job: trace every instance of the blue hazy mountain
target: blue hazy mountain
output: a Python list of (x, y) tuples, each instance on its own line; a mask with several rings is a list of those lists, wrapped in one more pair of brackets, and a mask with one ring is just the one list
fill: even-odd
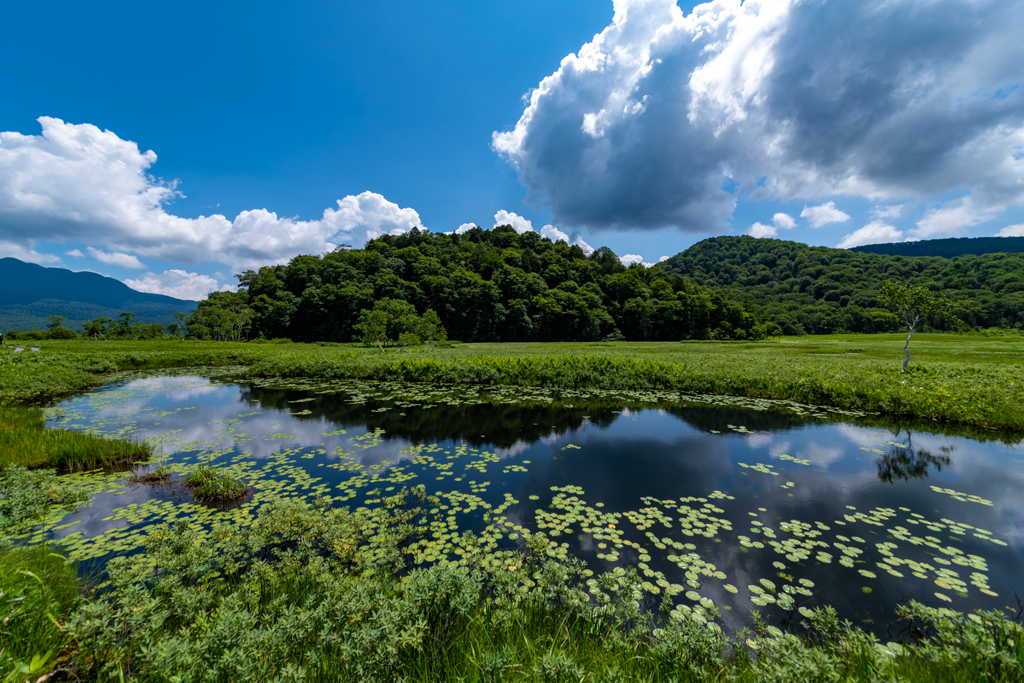
[(956, 238), (934, 239), (909, 242), (876, 244), (853, 247), (850, 251), (901, 256), (938, 256), (948, 258), (966, 255), (980, 255), (996, 253), (1024, 253), (1024, 237), (977, 237), (975, 238)]
[(119, 280), (90, 272), (76, 272), (61, 268), (49, 268), (11, 258), (0, 258), (0, 330), (17, 329), (44, 329), (49, 316), (60, 315), (66, 319), (65, 326), (79, 330), (84, 322), (99, 317), (115, 318), (123, 311), (133, 312), (139, 322), (169, 324), (174, 322), (174, 314), (179, 311), (190, 313), (196, 307), (196, 302), (163, 295), (140, 292), (129, 287)]

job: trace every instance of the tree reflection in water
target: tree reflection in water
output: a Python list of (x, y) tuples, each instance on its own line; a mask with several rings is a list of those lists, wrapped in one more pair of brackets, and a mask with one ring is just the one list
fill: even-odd
[[(880, 457), (875, 461), (878, 471), (878, 477), (882, 482), (889, 483), (927, 477), (931, 467), (940, 472), (944, 466), (950, 465), (952, 461), (949, 454), (954, 450), (955, 446), (940, 446), (941, 455), (936, 455), (925, 449), (916, 449), (912, 442), (912, 433), (908, 430), (906, 434), (906, 441), (904, 445), (889, 445), (889, 452)], [(894, 432), (894, 436), (898, 436), (898, 432)]]

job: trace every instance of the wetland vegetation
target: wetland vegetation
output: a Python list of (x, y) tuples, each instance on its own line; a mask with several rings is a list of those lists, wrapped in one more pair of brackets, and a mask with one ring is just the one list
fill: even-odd
[[(35, 644), (3, 663), (13, 680), (35, 680), (43, 669), (84, 680), (459, 680), (474, 681), (863, 680), (1014, 680), (1024, 673), (1024, 642), (1011, 590), (1024, 572), (1012, 520), (1023, 455), (1001, 431), (981, 430), (966, 440), (850, 411), (760, 398), (699, 396), (668, 389), (549, 388), (508, 385), (445, 386), (342, 379), (247, 378), (241, 367), (121, 374), (106, 387), (46, 410), (51, 422), (89, 434), (135, 438), (154, 448), (152, 483), (131, 483), (127, 472), (83, 471), (59, 479), (92, 500), (92, 507), (71, 516), (52, 499), (39, 528), (6, 533), (5, 547), (30, 548), (48, 538), (37, 558), (96, 578), (83, 600), (21, 601), (46, 635), (24, 636)], [(179, 483), (202, 471), (249, 483), (254, 495), (233, 506), (206, 505)], [(4, 593), (22, 596), (39, 583), (20, 573), (27, 583)]]
[(1, 406), (0, 411), (0, 470), (15, 465), (36, 468), (44, 467), (67, 471), (90, 470), (100, 468), (117, 468), (124, 469), (136, 461), (149, 459), (153, 453), (150, 445), (129, 440), (105, 438), (66, 429), (45, 428), (46, 421), (42, 409), (37, 407)]
[(760, 342), (676, 342), (654, 343), (604, 342), (585, 344), (456, 344), (446, 347), (412, 347), (381, 350), (353, 345), (283, 344), (253, 344), (222, 342), (95, 342), (83, 340), (40, 342), (42, 351), (31, 354), (0, 353), (0, 405), (42, 402), (94, 387), (106, 373), (121, 370), (234, 365), (247, 366), (252, 377), (312, 377), (572, 388), (671, 389), (676, 391), (779, 399), (951, 423), (1024, 430), (1024, 371), (1019, 350), (1024, 337), (1009, 333), (998, 336), (917, 333), (914, 339), (915, 361), (905, 376), (900, 374), (905, 338), (899, 334), (787, 338)]

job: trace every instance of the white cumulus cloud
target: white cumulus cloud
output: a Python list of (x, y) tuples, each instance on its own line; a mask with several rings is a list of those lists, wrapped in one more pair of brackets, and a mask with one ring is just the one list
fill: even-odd
[(774, 237), (778, 234), (778, 230), (776, 226), (770, 224), (766, 225), (756, 221), (749, 229), (746, 233), (756, 238), (770, 238)]
[(796, 222), (790, 215), (783, 213), (776, 213), (773, 217), (773, 223), (777, 226), (784, 229), (791, 229), (796, 227)]
[(776, 213), (773, 217), (772, 223), (768, 225), (756, 222), (748, 229), (747, 234), (757, 238), (772, 238), (777, 236), (779, 229), (791, 229), (796, 227), (796, 222), (790, 215), (783, 213)]
[(668, 260), (669, 260), (670, 257), (666, 255), (664, 255), (659, 258), (659, 262), (664, 262)]
[(645, 262), (642, 257), (642, 256), (634, 254), (627, 254), (618, 258), (623, 265), (628, 267), (636, 263), (642, 264), (643, 266), (649, 268), (656, 264)]
[(497, 227), (505, 225), (510, 225), (517, 233), (521, 234), (534, 231), (531, 221), (514, 213), (503, 210), (499, 210), (494, 217), (494, 223), (493, 227)]
[(177, 298), (197, 301), (203, 299), (212, 291), (234, 291), (234, 287), (220, 284), (217, 280), (211, 277), (178, 269), (171, 269), (159, 274), (149, 272), (142, 274), (138, 279), (125, 279), (124, 283), (137, 291), (149, 293), (161, 294)]
[(16, 244), (23, 250), (30, 250), (35, 241), (75, 241), (94, 244), (110, 251), (188, 263), (214, 260), (238, 269), (283, 262), (300, 253), (320, 253), (332, 250), (341, 242), (357, 243), (381, 234), (403, 232), (422, 225), (418, 213), (410, 208), (402, 208), (377, 193), (367, 192), (338, 199), (336, 208), (327, 208), (319, 219), (305, 220), (282, 216), (263, 208), (243, 211), (232, 220), (220, 214), (185, 219), (169, 212), (166, 205), (178, 195), (176, 182), (164, 183), (149, 174), (158, 157), (152, 150), (142, 152), (137, 144), (90, 124), (71, 124), (55, 118), (40, 117), (41, 136), (0, 131), (0, 243)]
[(118, 266), (131, 269), (145, 269), (146, 267), (136, 256), (121, 252), (106, 252), (92, 247), (88, 247), (87, 252), (91, 257), (105, 264)]
[(9, 257), (18, 259), (26, 262), (35, 263), (40, 265), (49, 264), (56, 264), (61, 262), (60, 257), (55, 255), (43, 252), (36, 252), (33, 248), (35, 244), (35, 240), (15, 241), (11, 241), (0, 239), (0, 258)]
[(1024, 224), (1018, 224), (1012, 225), (1003, 228), (998, 232), (996, 236), (1003, 237), (1024, 237)]
[(870, 244), (887, 243), (902, 241), (904, 236), (902, 232), (893, 226), (880, 221), (874, 221), (845, 236), (836, 247), (844, 249)]
[(74, 258), (83, 258), (84, 256), (83, 252), (77, 248), (65, 252), (65, 255), (70, 256)]
[(556, 243), (563, 240), (567, 245), (569, 242), (569, 235), (550, 224), (543, 227), (540, 232), (541, 237), (547, 238)]
[(800, 216), (808, 220), (812, 228), (818, 228), (828, 224), (849, 221), (850, 215), (836, 208), (834, 201), (830, 201), (820, 205), (811, 207), (805, 207), (801, 212)]
[(966, 197), (959, 200), (949, 202), (938, 208), (930, 209), (917, 223), (917, 229), (912, 232), (912, 238), (917, 239), (926, 239), (931, 238), (963, 235), (967, 228), (995, 217), (995, 212), (990, 208), (978, 206), (971, 197)]
[[(955, 190), (971, 194), (978, 207), (995, 210), (1024, 203), (1024, 99), (1020, 66), (1024, 61), (1024, 3), (989, 0), (865, 0), (859, 3), (803, 0), (712, 0), (685, 14), (673, 0), (615, 0), (613, 21), (531, 90), (527, 106), (513, 129), (493, 133), (492, 148), (507, 159), (531, 194), (549, 207), (557, 223), (564, 228), (655, 228), (670, 226), (696, 233), (721, 229), (740, 199), (773, 196), (783, 200), (822, 200), (842, 195), (878, 200), (933, 200)], [(823, 220), (840, 218), (837, 209), (810, 214)]]
[(570, 235), (550, 224), (542, 228), (540, 233), (541, 237), (547, 238), (556, 243), (562, 241), (571, 246), (579, 246), (585, 256), (589, 257), (596, 250), (583, 240), (578, 234), (574, 240), (571, 239)]
[(595, 252), (595, 248), (586, 242), (578, 235), (575, 240), (572, 242), (571, 246), (579, 246), (583, 252), (585, 256), (589, 257)]

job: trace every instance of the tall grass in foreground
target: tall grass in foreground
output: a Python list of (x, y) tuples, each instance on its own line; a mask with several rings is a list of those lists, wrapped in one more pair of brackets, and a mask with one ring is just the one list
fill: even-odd
[(79, 586), (76, 565), (46, 545), (29, 548), (21, 547), (0, 550), (0, 677), (5, 681), (37, 680), (41, 674), (51, 670), (58, 656), (69, 640), (64, 627), (66, 617), (79, 600)]
[[(427, 646), (415, 656), (407, 657), (399, 669), (406, 681), (542, 681), (607, 683), (618, 682), (643, 683), (717, 681), (748, 683), (840, 682), (973, 683), (980, 681), (1016, 682), (1024, 670), (1024, 638), (1020, 629), (994, 615), (976, 623), (960, 617), (944, 616), (916, 605), (907, 609), (905, 614), (934, 618), (932, 636), (916, 643), (883, 645), (865, 632), (838, 623), (829, 609), (815, 611), (809, 631), (786, 633), (762, 628), (737, 641), (724, 638), (702, 627), (677, 623), (651, 633), (642, 629), (620, 632), (594, 627), (603, 623), (576, 610), (532, 602), (512, 613), (484, 603), (473, 612), (462, 629), (452, 635), (447, 649)], [(342, 673), (342, 666), (327, 666), (321, 681)], [(992, 634), (1003, 630), (1006, 637)]]
[(74, 471), (95, 469), (103, 467), (129, 467), (134, 461), (150, 459), (153, 448), (147, 444), (125, 440), (116, 440), (64, 429), (45, 429), (45, 419), (41, 409), (26, 407), (0, 407), (0, 469), (15, 465), (33, 468), (46, 467), (64, 471)]

